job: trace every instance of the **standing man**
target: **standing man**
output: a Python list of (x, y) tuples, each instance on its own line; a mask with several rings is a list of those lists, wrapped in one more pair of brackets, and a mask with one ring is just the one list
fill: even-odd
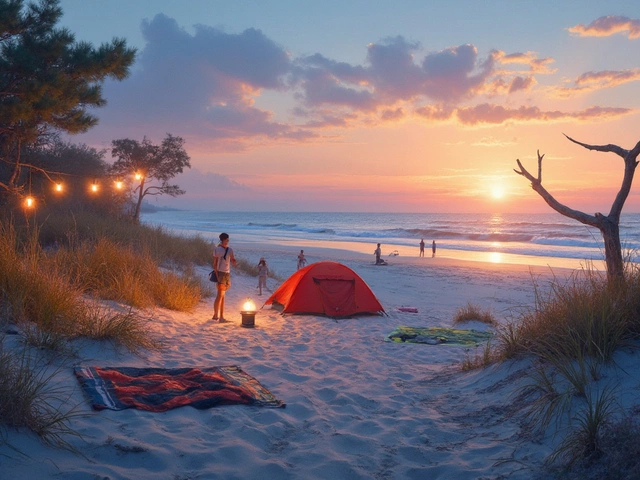
[(218, 279), (217, 286), (217, 295), (214, 304), (214, 312), (212, 320), (222, 323), (226, 321), (223, 315), (225, 294), (231, 284), (230, 275), (231, 263), (236, 267), (237, 263), (233, 251), (229, 246), (229, 236), (226, 232), (219, 235), (220, 242), (214, 250), (213, 267), (216, 273)]
[(376, 259), (376, 264), (380, 264), (381, 262), (381, 244), (379, 243), (378, 242), (376, 250), (374, 252)]
[(432, 242), (432, 257), (435, 257), (436, 251), (436, 243), (434, 239)]
[(425, 244), (424, 239), (421, 239), (419, 246), (419, 255), (420, 257), (424, 257), (424, 250)]
[(297, 258), (298, 258), (297, 267), (298, 270), (306, 266), (307, 262), (305, 255), (303, 250), (301, 250)]

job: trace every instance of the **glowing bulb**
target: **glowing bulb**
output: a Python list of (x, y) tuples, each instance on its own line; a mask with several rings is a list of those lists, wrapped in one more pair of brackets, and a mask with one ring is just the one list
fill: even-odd
[(56, 183), (55, 188), (55, 189), (57, 192), (61, 192), (63, 189), (63, 187), (61, 183)]
[(93, 183), (91, 187), (91, 191), (93, 192), (97, 192), (98, 190), (98, 185), (95, 183)]
[(135, 179), (137, 180), (141, 180), (143, 177), (144, 176), (140, 173), (138, 171), (135, 175)]
[(28, 196), (30, 197), (26, 197), (25, 202), (25, 204), (27, 208), (31, 208), (33, 207), (35, 202), (33, 198), (34, 197)]
[(115, 185), (117, 189), (122, 189), (123, 185), (123, 182), (119, 180), (115, 182)]
[(251, 311), (255, 311), (256, 309), (255, 303), (250, 299), (247, 299), (244, 303), (242, 309), (243, 307), (243, 311), (247, 311), (247, 312)]

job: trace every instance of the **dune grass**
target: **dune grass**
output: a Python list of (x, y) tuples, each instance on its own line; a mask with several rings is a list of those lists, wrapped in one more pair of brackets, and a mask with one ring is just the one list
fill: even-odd
[(74, 248), (85, 242), (96, 243), (102, 239), (107, 239), (116, 244), (126, 247), (137, 253), (144, 253), (161, 265), (178, 266), (186, 268), (192, 264), (203, 265), (211, 265), (213, 243), (199, 236), (185, 236), (173, 233), (160, 226), (152, 226), (134, 223), (127, 216), (117, 217), (101, 216), (89, 211), (81, 211), (67, 212), (54, 211), (41, 215), (43, 219), (39, 229), (39, 241), (43, 246), (56, 245)]
[(27, 429), (35, 433), (47, 444), (72, 449), (66, 439), (70, 435), (78, 435), (70, 426), (71, 419), (77, 415), (74, 406), (69, 406), (70, 395), (67, 389), (54, 385), (54, 379), (59, 373), (59, 369), (47, 369), (38, 365), (38, 360), (30, 359), (23, 350), (23, 353), (7, 352), (0, 352), (0, 442), (6, 443), (7, 429)]
[(566, 281), (553, 280), (546, 295), (534, 284), (536, 298), (535, 305), (512, 320), (497, 327), (496, 339), (491, 347), (493, 351), (483, 356), (501, 361), (525, 356), (532, 358), (534, 366), (528, 382), (521, 390), (526, 392), (530, 401), (526, 414), (530, 425), (535, 429), (543, 430), (554, 420), (558, 429), (563, 421), (571, 425), (562, 442), (549, 458), (549, 463), (560, 462), (565, 470), (575, 464), (599, 457), (603, 452), (601, 439), (619, 412), (617, 407), (615, 387), (598, 385), (603, 366), (611, 363), (614, 353), (629, 342), (640, 338), (640, 269), (631, 263), (627, 268), (625, 280), (614, 284), (608, 282), (604, 273), (586, 269), (577, 272)]
[(203, 296), (204, 288), (199, 279), (195, 278), (192, 270), (188, 269), (182, 275), (170, 270), (162, 270), (150, 254), (144, 251), (136, 252), (133, 247), (120, 245), (109, 239), (102, 237), (93, 242), (85, 241), (75, 246), (60, 248), (51, 254), (47, 259), (54, 270), (63, 272), (78, 289), (103, 299), (118, 301), (137, 308), (149, 308), (157, 305), (174, 310), (191, 311)]
[(454, 314), (453, 323), (455, 325), (471, 321), (476, 321), (487, 324), (487, 325), (496, 326), (498, 322), (490, 309), (483, 309), (477, 305), (468, 302), (465, 306), (458, 308)]

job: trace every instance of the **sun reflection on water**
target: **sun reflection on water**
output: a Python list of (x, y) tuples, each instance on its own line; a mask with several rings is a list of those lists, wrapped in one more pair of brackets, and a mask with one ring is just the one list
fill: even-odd
[(490, 252), (489, 255), (489, 261), (492, 263), (502, 263), (502, 253), (500, 252)]

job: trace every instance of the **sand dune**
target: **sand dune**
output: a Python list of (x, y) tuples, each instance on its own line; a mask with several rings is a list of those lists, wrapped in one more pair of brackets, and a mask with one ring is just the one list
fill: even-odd
[[(257, 279), (236, 274), (226, 304), (228, 324), (211, 323), (212, 299), (204, 300), (193, 313), (178, 313), (160, 309), (148, 312), (154, 334), (164, 339), (167, 348), (140, 356), (115, 352), (107, 344), (84, 344), (79, 356), (63, 367), (56, 381), (74, 392), (70, 402), (78, 404), (83, 416), (73, 419), (72, 426), (83, 437), (68, 439), (83, 455), (43, 446), (33, 435), (15, 432), (8, 439), (16, 450), (1, 446), (2, 478), (217, 479), (366, 479), (371, 478), (420, 479), (528, 478), (550, 452), (554, 439), (529, 438), (522, 433), (517, 390), (522, 383), (527, 362), (499, 365), (484, 370), (462, 373), (458, 365), (466, 355), (474, 355), (476, 350), (459, 346), (398, 344), (383, 341), (395, 326), (450, 326), (456, 308), (470, 302), (491, 310), (500, 318), (533, 301), (532, 275), (543, 285), (550, 271), (472, 263), (459, 264), (440, 259), (396, 257), (388, 267), (374, 267), (373, 256), (335, 250), (305, 251), (310, 262), (326, 258), (344, 262), (364, 278), (386, 309), (389, 315), (339, 320), (310, 316), (283, 317), (274, 310), (258, 311), (255, 329), (240, 328), (240, 303), (248, 296), (257, 301)], [(184, 407), (157, 414), (136, 410), (92, 412), (71, 371), (74, 364), (108, 366), (151, 366), (166, 367), (238, 365), (288, 405), (283, 409), (237, 406), (226, 406), (203, 410)], [(295, 269), (295, 248), (236, 246), (236, 255), (253, 260), (266, 255), (270, 267), (286, 277)], [(399, 306), (416, 306), (418, 314), (398, 311)], [(16, 343), (15, 336), (6, 336), (5, 349)], [(208, 270), (200, 268), (204, 280)], [(269, 278), (272, 290), (277, 283)]]

